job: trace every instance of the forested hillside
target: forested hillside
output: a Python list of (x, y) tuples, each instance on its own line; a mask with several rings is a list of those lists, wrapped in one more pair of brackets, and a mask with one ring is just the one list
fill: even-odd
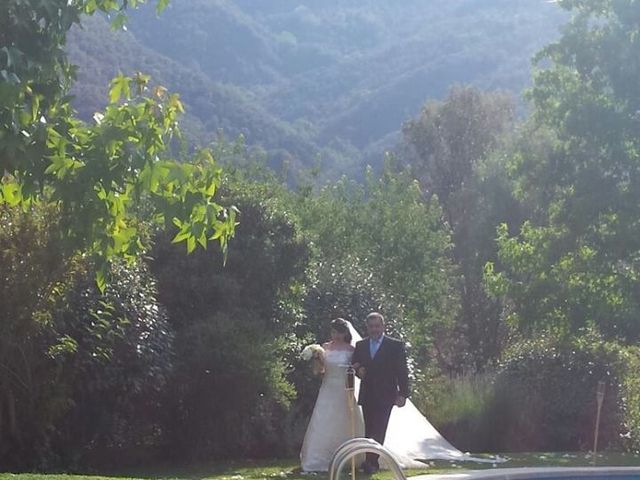
[(190, 138), (202, 144), (211, 141), (221, 129), (228, 136), (234, 138), (242, 134), (249, 138), (253, 144), (258, 144), (269, 150), (273, 159), (282, 160), (282, 155), (292, 158), (303, 158), (306, 152), (313, 152), (316, 148), (315, 144), (305, 139), (288, 124), (271, 115), (254, 102), (249, 101), (241, 90), (214, 81), (198, 68), (187, 66), (141, 44), (130, 32), (114, 32), (106, 18), (91, 17), (86, 19), (82, 29), (72, 31), (68, 52), (73, 62), (79, 66), (77, 82), (74, 86), (75, 100), (74, 104), (82, 118), (89, 118), (107, 103), (107, 91), (110, 80), (120, 72), (131, 73), (141, 71), (151, 76), (155, 83), (168, 87), (171, 91), (179, 92), (186, 106), (185, 130)]
[(469, 83), (484, 89), (507, 89), (517, 97), (529, 83), (533, 53), (558, 35), (558, 27), (567, 17), (556, 5), (539, 0), (473, 2), (464, 0), (351, 1), (347, 2), (328, 1), (174, 0), (159, 18), (148, 5), (133, 13), (125, 32), (111, 32), (105, 20), (97, 17), (85, 23), (83, 31), (73, 31), (68, 48), (71, 58), (80, 68), (76, 105), (85, 118), (103, 104), (107, 81), (121, 69), (125, 74), (140, 70), (181, 95), (189, 110), (188, 130), (205, 143), (221, 128), (231, 137), (244, 134), (249, 144), (265, 147), (274, 166), (285, 160), (297, 167), (321, 164), (323, 172), (359, 174), (363, 162), (380, 164), (383, 150), (394, 146), (403, 122), (417, 113), (426, 99), (443, 97), (453, 83)]

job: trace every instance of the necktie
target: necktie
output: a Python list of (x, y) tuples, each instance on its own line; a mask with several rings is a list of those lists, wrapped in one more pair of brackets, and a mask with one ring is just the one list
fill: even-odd
[(374, 358), (379, 348), (381, 341), (380, 343), (380, 339), (377, 340), (373, 339), (372, 338), (370, 346), (370, 350), (371, 358)]

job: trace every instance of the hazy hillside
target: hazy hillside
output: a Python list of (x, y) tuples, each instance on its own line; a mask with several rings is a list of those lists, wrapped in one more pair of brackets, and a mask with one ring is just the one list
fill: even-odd
[(179, 92), (185, 102), (187, 113), (184, 124), (187, 136), (197, 143), (206, 144), (214, 139), (222, 130), (229, 139), (242, 134), (253, 144), (258, 145), (268, 151), (270, 159), (275, 166), (285, 160), (295, 166), (311, 152), (316, 152), (320, 149), (311, 141), (307, 140), (288, 123), (280, 120), (264, 110), (258, 103), (248, 100), (243, 92), (229, 84), (223, 84), (214, 81), (200, 70), (198, 66), (187, 66), (143, 45), (129, 32), (112, 32), (107, 20), (99, 17), (86, 18), (84, 29), (75, 29), (70, 36), (68, 51), (72, 62), (80, 66), (73, 93), (76, 97), (75, 105), (82, 118), (89, 119), (94, 112), (102, 108), (106, 101), (109, 81), (119, 72), (130, 74), (141, 71), (151, 75), (154, 82), (166, 86), (172, 91)]
[(453, 83), (470, 83), (488, 89), (508, 89), (518, 95), (530, 80), (530, 59), (533, 53), (556, 36), (564, 17), (558, 7), (543, 0), (303, 0), (173, 0), (159, 19), (148, 6), (133, 14), (126, 33), (111, 33), (103, 20), (95, 19), (87, 23), (84, 31), (73, 33), (69, 47), (72, 60), (81, 66), (77, 106), (88, 115), (99, 105), (97, 100), (106, 89), (107, 79), (119, 70), (127, 72), (142, 70), (182, 94), (190, 108), (189, 127), (198, 138), (206, 140), (221, 127), (231, 136), (244, 133), (249, 143), (263, 145), (275, 163), (291, 154), (295, 163), (310, 165), (321, 159), (327, 171), (352, 173), (363, 160), (379, 162), (384, 146), (391, 146), (403, 121), (416, 114), (427, 99), (442, 97)]

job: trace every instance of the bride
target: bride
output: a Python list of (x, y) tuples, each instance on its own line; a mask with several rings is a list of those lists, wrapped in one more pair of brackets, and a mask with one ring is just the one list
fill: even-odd
[[(306, 472), (327, 471), (334, 452), (343, 443), (353, 437), (350, 409), (353, 407), (355, 418), (355, 437), (364, 436), (364, 422), (360, 407), (356, 405), (354, 395), (346, 392), (345, 385), (346, 368), (351, 364), (351, 359), (354, 349), (353, 344), (362, 338), (348, 321), (338, 318), (331, 322), (331, 340), (323, 345), (324, 352), (320, 352), (317, 358), (320, 363), (320, 370), (324, 373), (322, 382), (310, 421), (307, 428), (300, 455), (302, 470)], [(403, 468), (424, 468), (426, 464), (420, 461), (429, 459), (468, 460), (483, 462), (495, 462), (496, 459), (474, 458), (458, 450), (446, 441), (408, 399), (404, 408), (394, 408), (391, 415), (384, 445)], [(359, 381), (356, 377), (355, 397), (357, 397)]]
[(327, 471), (333, 454), (338, 447), (347, 440), (353, 437), (350, 414), (351, 407), (355, 415), (355, 437), (362, 437), (364, 433), (364, 424), (362, 414), (351, 391), (348, 396), (345, 386), (346, 370), (351, 363), (351, 359), (354, 349), (352, 345), (352, 336), (349, 323), (339, 317), (330, 323), (331, 340), (323, 345), (324, 352), (320, 352), (318, 357), (323, 378), (315, 405), (304, 439), (301, 451), (301, 463), (303, 471)]

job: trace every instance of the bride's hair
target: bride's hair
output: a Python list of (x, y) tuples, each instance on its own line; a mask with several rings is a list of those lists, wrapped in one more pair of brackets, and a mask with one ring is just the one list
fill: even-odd
[(344, 334), (344, 338), (346, 342), (350, 344), (352, 340), (352, 336), (350, 331), (348, 322), (341, 318), (337, 318), (332, 320), (330, 324), (330, 328), (341, 334)]

